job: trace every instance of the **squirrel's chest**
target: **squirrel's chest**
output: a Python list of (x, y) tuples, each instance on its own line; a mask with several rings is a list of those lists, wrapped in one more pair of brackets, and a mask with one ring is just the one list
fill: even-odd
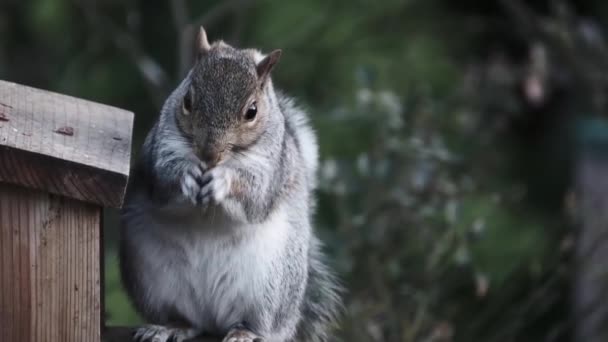
[(288, 229), (286, 216), (279, 212), (263, 224), (234, 227), (216, 227), (243, 231), (241, 237), (196, 235), (184, 242), (185, 246), (185, 263), (181, 277), (188, 285), (183, 298), (186, 306), (195, 303), (198, 307), (186, 311), (199, 312), (203, 320), (202, 324), (208, 328), (225, 328), (242, 320), (251, 308), (260, 307), (262, 301), (269, 290), (276, 287), (275, 282), (280, 282), (282, 270), (281, 263), (288, 239), (287, 235)]

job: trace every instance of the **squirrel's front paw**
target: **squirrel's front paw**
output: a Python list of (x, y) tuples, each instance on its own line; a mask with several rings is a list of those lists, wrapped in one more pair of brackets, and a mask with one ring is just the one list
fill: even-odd
[(209, 170), (203, 175), (202, 179), (205, 184), (199, 193), (197, 199), (197, 203), (205, 205), (212, 203), (218, 204), (228, 196), (232, 183), (232, 176), (231, 170), (222, 167), (218, 167)]
[(206, 175), (205, 170), (204, 164), (200, 163), (196, 163), (186, 169), (180, 183), (181, 189), (183, 196), (189, 200), (193, 205), (199, 203), (198, 199), (200, 196), (201, 190), (211, 179)]

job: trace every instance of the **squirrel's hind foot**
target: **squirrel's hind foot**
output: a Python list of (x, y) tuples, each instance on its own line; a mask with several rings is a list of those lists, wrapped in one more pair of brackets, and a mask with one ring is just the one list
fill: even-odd
[(222, 342), (265, 342), (262, 338), (249, 330), (241, 327), (231, 329)]
[(156, 325), (147, 325), (136, 330), (132, 340), (135, 342), (181, 342), (194, 337), (198, 334), (192, 329), (185, 329), (168, 327)]

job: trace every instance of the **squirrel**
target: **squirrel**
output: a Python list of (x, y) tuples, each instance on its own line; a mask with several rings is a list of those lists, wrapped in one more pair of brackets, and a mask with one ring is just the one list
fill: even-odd
[(202, 26), (196, 40), (197, 57), (192, 68), (182, 82), (168, 97), (155, 124), (146, 137), (129, 184), (121, 216), (120, 266), (122, 282), (134, 306), (150, 324), (137, 329), (133, 336), (136, 341), (181, 341), (203, 335), (216, 336), (226, 342), (247, 342), (328, 341), (342, 309), (341, 298), (342, 288), (325, 260), (320, 241), (311, 228), (314, 205), (313, 195), (318, 158), (316, 137), (305, 112), (296, 106), (291, 99), (274, 89), (270, 74), (282, 54), (280, 49), (265, 55), (255, 49), (237, 49), (222, 41), (210, 43)]

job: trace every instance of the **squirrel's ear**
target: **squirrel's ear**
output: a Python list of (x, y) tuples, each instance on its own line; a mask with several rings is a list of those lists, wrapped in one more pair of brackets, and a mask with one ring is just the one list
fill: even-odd
[(208, 40), (207, 35), (205, 30), (201, 25), (196, 41), (196, 47), (199, 54), (200, 55), (204, 55), (208, 53), (211, 48), (211, 46)]
[(278, 49), (273, 51), (267, 56), (257, 64), (256, 68), (259, 79), (265, 79), (279, 60), (283, 50)]

